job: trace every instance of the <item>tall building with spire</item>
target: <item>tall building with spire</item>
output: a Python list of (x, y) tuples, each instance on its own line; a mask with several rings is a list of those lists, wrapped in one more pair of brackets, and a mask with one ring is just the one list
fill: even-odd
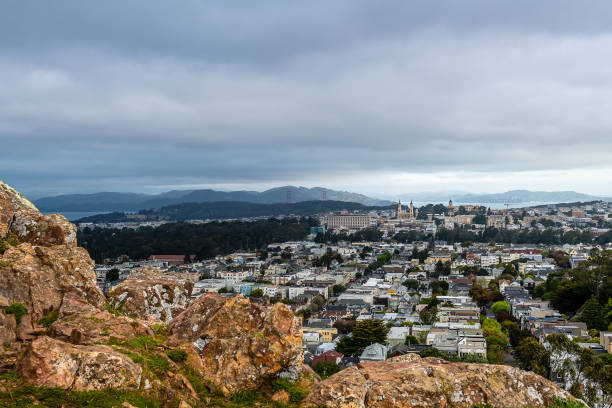
[(416, 217), (418, 213), (418, 209), (415, 209), (414, 205), (413, 205), (412, 201), (410, 202), (409, 209), (407, 212), (403, 209), (401, 202), (401, 200), (398, 201), (397, 214), (397, 219), (416, 219)]

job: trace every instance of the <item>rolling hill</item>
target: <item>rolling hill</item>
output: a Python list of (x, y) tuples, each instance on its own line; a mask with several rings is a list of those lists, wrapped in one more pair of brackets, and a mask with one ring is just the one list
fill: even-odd
[(105, 192), (90, 194), (75, 194), (41, 198), (33, 202), (42, 212), (68, 212), (73, 211), (94, 212), (137, 211), (143, 209), (156, 209), (168, 206), (186, 203), (198, 203), (228, 201), (263, 204), (296, 203), (305, 201), (328, 200), (359, 203), (366, 206), (389, 205), (390, 201), (373, 198), (360, 194), (317, 187), (312, 188), (289, 186), (285, 186), (267, 190), (262, 192), (252, 191), (236, 191), (226, 192), (209, 189), (195, 190), (175, 190), (155, 195), (112, 192)]

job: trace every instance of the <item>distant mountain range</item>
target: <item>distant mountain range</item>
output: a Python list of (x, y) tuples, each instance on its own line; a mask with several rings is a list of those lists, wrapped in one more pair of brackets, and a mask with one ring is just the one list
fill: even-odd
[(360, 194), (317, 187), (311, 188), (287, 186), (270, 189), (262, 192), (252, 191), (236, 191), (226, 192), (209, 189), (199, 190), (175, 190), (155, 195), (140, 194), (132, 193), (105, 192), (90, 194), (79, 194), (63, 195), (41, 198), (33, 202), (42, 212), (96, 212), (137, 211), (143, 209), (156, 209), (167, 206), (188, 203), (198, 203), (228, 201), (264, 204), (295, 203), (307, 201), (328, 200), (358, 203), (367, 206), (385, 206), (393, 203), (390, 201), (373, 198)]
[[(186, 203), (202, 203), (227, 201), (263, 204), (296, 203), (308, 201), (327, 200), (357, 203), (367, 206), (388, 206), (397, 201), (374, 198), (360, 194), (317, 187), (312, 188), (289, 186), (284, 186), (260, 192), (243, 190), (226, 192), (209, 189), (195, 190), (174, 190), (155, 195), (130, 193), (109, 192), (63, 195), (38, 199), (33, 202), (43, 212), (130, 212), (145, 209), (157, 209), (168, 206)], [(479, 194), (454, 191), (410, 193), (396, 196), (404, 202), (413, 201), (423, 203), (446, 203), (451, 198), (455, 204), (476, 204), (557, 203), (600, 200), (612, 201), (612, 197), (602, 197), (570, 191), (547, 191), (512, 190), (503, 193)]]
[[(391, 208), (394, 206), (365, 206), (359, 203), (329, 200), (317, 200), (315, 201), (305, 201), (289, 204), (283, 203), (267, 204), (230, 201), (194, 203), (185, 203), (163, 207), (155, 210), (143, 210), (139, 213), (146, 216), (148, 220), (184, 221), (194, 219), (233, 219), (247, 217), (270, 217), (296, 215), (301, 216), (313, 216), (346, 209), (350, 211), (358, 210), (362, 211)], [(133, 221), (130, 215), (120, 212), (99, 214), (75, 220), (75, 222), (90, 222), (94, 223), (109, 222), (120, 222)]]
[(601, 200), (612, 201), (612, 197), (603, 197), (580, 193), (573, 191), (555, 191), (551, 192), (541, 191), (517, 190), (513, 190), (501, 193), (491, 193), (479, 194), (460, 192), (430, 192), (406, 194), (402, 194), (398, 197), (404, 201), (411, 200), (419, 202), (446, 203), (450, 198), (455, 203), (459, 204), (463, 203), (467, 204), (474, 203), (481, 204), (492, 203), (502, 204), (507, 203), (511, 204), (516, 203), (539, 202), (546, 203), (556, 203)]

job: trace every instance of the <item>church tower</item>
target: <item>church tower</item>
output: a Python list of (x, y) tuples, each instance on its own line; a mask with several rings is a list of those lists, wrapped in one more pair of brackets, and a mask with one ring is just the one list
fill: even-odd
[(401, 200), (398, 200), (397, 214), (397, 218), (400, 219), (402, 218), (402, 209)]
[(409, 214), (410, 218), (414, 218), (414, 208), (412, 200), (410, 201), (410, 205)]

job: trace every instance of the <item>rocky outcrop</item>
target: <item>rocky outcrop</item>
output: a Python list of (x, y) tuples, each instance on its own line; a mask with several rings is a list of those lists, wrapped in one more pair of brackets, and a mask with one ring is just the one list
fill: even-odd
[(187, 308), (194, 285), (194, 279), (191, 275), (183, 274), (167, 274), (155, 268), (143, 268), (132, 273), (129, 278), (111, 290), (108, 294), (110, 304), (121, 313), (153, 323), (167, 323)]
[(74, 345), (44, 336), (36, 339), (27, 348), (25, 354), (18, 364), (17, 372), (27, 380), (37, 386), (56, 387), (74, 390), (89, 390), (109, 388), (122, 389), (137, 389), (140, 385), (142, 373), (141, 367), (133, 362), (127, 357), (106, 346), (86, 346)]
[(239, 295), (227, 298), (215, 293), (210, 293), (199, 298), (171, 322), (168, 331), (169, 337), (168, 342), (171, 346), (183, 348), (188, 354), (187, 363), (199, 373), (205, 380), (224, 392), (235, 392), (260, 386), (267, 380), (282, 375), (298, 377), (302, 360), (302, 336), (301, 323), (285, 305), (278, 303), (270, 307)]
[(324, 404), (330, 408), (339, 407), (365, 408), (376, 407), (393, 407), (398, 406), (420, 408), (438, 407), (455, 408), (471, 408), (476, 404), (490, 404), (494, 407), (515, 408), (531, 407), (535, 408), (546, 407), (553, 401), (553, 397), (571, 398), (569, 394), (550, 381), (533, 373), (502, 365), (454, 363), (435, 358), (421, 358), (417, 355), (408, 355), (377, 363), (365, 363), (350, 367), (315, 385), (309, 395), (301, 404), (306, 407), (315, 406)]
[(0, 181), (0, 297), (9, 305), (17, 304), (25, 310), (25, 315), (9, 314), (5, 313), (6, 307), (0, 306), (0, 338), (5, 339), (13, 336), (6, 331), (16, 331), (18, 335), (23, 338), (41, 326), (38, 322), (50, 313), (54, 313), (60, 308), (65, 293), (73, 292), (95, 307), (104, 308), (105, 298), (97, 286), (93, 262), (85, 250), (76, 246), (76, 228), (61, 215), (43, 215), (28, 201), (15, 190)]
[(49, 332), (52, 337), (75, 344), (90, 345), (108, 343), (111, 339), (122, 342), (138, 336), (154, 335), (153, 331), (143, 322), (124, 316), (116, 316), (106, 311), (102, 311), (95, 307), (85, 302), (78, 296), (69, 292), (65, 296), (56, 321), (49, 327)]
[(34, 245), (50, 246), (55, 245), (67, 245), (71, 247), (76, 246), (76, 227), (64, 217), (58, 214), (46, 215), (42, 215), (31, 202), (30, 202), (18, 192), (0, 180), (0, 238), (6, 237), (13, 234), (22, 242), (28, 242)]

